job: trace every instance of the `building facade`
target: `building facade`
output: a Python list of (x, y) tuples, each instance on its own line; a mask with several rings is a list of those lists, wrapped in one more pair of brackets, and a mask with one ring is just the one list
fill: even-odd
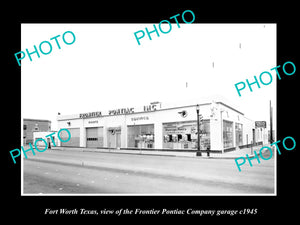
[(71, 140), (60, 145), (62, 146), (96, 148), (117, 148), (140, 149), (158, 149), (181, 150), (196, 150), (198, 141), (197, 136), (197, 118), (196, 107), (199, 106), (200, 112), (202, 119), (200, 126), (200, 150), (222, 151), (233, 150), (255, 142), (255, 122), (245, 117), (244, 114), (222, 102), (212, 102), (192, 105), (169, 107), (165, 108), (161, 107), (161, 103), (158, 102), (148, 105), (136, 108), (125, 108), (109, 110), (105, 112), (101, 111), (69, 115), (57, 115), (58, 129), (67, 128), (71, 133)]
[(24, 118), (23, 121), (23, 145), (29, 144), (30, 143), (34, 143), (34, 139), (33, 134), (35, 132), (42, 131), (40, 132), (50, 131), (51, 129), (51, 121), (47, 120), (37, 119), (30, 119)]

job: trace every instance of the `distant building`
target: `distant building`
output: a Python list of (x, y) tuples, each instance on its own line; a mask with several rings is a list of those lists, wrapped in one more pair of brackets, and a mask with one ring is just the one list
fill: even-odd
[(33, 132), (40, 131), (50, 131), (51, 129), (51, 122), (50, 120), (34, 119), (25, 119), (24, 117), (23, 122), (23, 145), (25, 145), (29, 143), (33, 143), (34, 142), (33, 137)]
[(268, 136), (267, 122), (265, 121), (255, 121), (255, 136), (254, 143), (260, 143), (264, 145), (268, 144), (269, 141)]

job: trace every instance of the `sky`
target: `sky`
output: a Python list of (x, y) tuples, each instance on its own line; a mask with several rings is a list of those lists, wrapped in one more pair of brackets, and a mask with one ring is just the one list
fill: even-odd
[[(58, 112), (64, 115), (147, 105), (151, 102), (158, 101), (163, 103), (175, 103), (183, 105), (196, 101), (210, 98), (223, 100), (233, 107), (244, 113), (246, 117), (255, 120), (262, 120), (269, 121), (269, 103), (270, 99), (276, 114), (276, 78), (275, 71), (269, 70), (276, 66), (276, 24), (186, 24), (182, 22), (179, 29), (173, 22), (171, 31), (165, 35), (159, 31), (159, 38), (155, 32), (151, 34), (151, 41), (146, 34), (138, 46), (134, 33), (147, 27), (151, 32), (154, 24), (158, 27), (158, 23), (148, 24), (21, 24), (21, 51), (34, 52), (34, 44), (38, 49), (41, 42), (48, 41), (52, 44), (52, 52), (46, 56), (40, 53), (40, 58), (34, 53), (30, 62), (28, 55), (21, 61), (21, 112), (22, 118), (46, 119), (52, 121), (52, 130), (57, 130), (56, 117)], [(273, 76), (273, 82), (269, 85), (252, 85), (253, 93), (247, 87), (238, 95), (235, 84), (239, 82), (254, 82), (254, 76), (258, 77), (264, 71), (269, 71)], [(62, 39), (62, 35), (67, 31), (72, 31), (76, 38), (74, 44), (66, 45)], [(56, 35), (61, 48), (60, 50), (54, 40), (49, 40)], [(73, 37), (69, 34), (65, 34), (66, 41), (71, 42)], [(47, 44), (43, 44), (42, 48), (45, 52), (49, 51)], [(264, 75), (263, 79), (266, 83), (270, 79)], [(167, 23), (161, 28), (168, 31)]]

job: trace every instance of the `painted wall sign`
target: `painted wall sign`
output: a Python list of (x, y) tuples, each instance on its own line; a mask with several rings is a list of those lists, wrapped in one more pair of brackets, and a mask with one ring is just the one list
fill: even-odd
[[(109, 110), (104, 113), (104, 115), (122, 115), (131, 114), (135, 113), (135, 108), (131, 107), (133, 108), (122, 108)], [(103, 116), (101, 111), (96, 111), (98, 112), (93, 112), (83, 113), (79, 114), (79, 118), (83, 118), (81, 119), (88, 118), (92, 118), (99, 117)], [(149, 105), (144, 106), (143, 109), (144, 112), (150, 112), (155, 111), (160, 107), (160, 103), (158, 102), (154, 102), (156, 103), (152, 103)], [(134, 121), (134, 119), (131, 120)], [(138, 118), (137, 120), (139, 120)]]
[(109, 110), (109, 113), (107, 114), (112, 115), (118, 115), (129, 114), (134, 113), (134, 108), (120, 108), (122, 109)]
[(83, 113), (79, 115), (79, 118), (86, 118), (101, 117), (102, 115), (103, 114), (99, 111), (95, 112)]
[(95, 123), (99, 123), (98, 122), (97, 120), (92, 120), (94, 121), (88, 121), (89, 124)]
[(138, 117), (135, 117), (131, 118), (131, 121), (144, 120), (149, 120), (149, 117), (147, 116), (142, 116)]

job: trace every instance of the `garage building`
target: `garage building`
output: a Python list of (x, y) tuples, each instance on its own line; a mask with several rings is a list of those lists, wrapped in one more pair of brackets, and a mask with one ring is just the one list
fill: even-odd
[(71, 140), (61, 144), (65, 147), (108, 148), (141, 149), (158, 149), (181, 150), (197, 150), (197, 108), (199, 109), (201, 118), (200, 131), (200, 149), (203, 150), (219, 151), (224, 152), (248, 146), (252, 143), (267, 143), (267, 130), (260, 128), (258, 132), (255, 127), (255, 122), (245, 117), (243, 113), (222, 102), (211, 101), (191, 105), (162, 107), (162, 103), (156, 102), (144, 106), (138, 107), (120, 108), (103, 111), (92, 112), (69, 115), (57, 115), (58, 129), (67, 128), (71, 133)]

